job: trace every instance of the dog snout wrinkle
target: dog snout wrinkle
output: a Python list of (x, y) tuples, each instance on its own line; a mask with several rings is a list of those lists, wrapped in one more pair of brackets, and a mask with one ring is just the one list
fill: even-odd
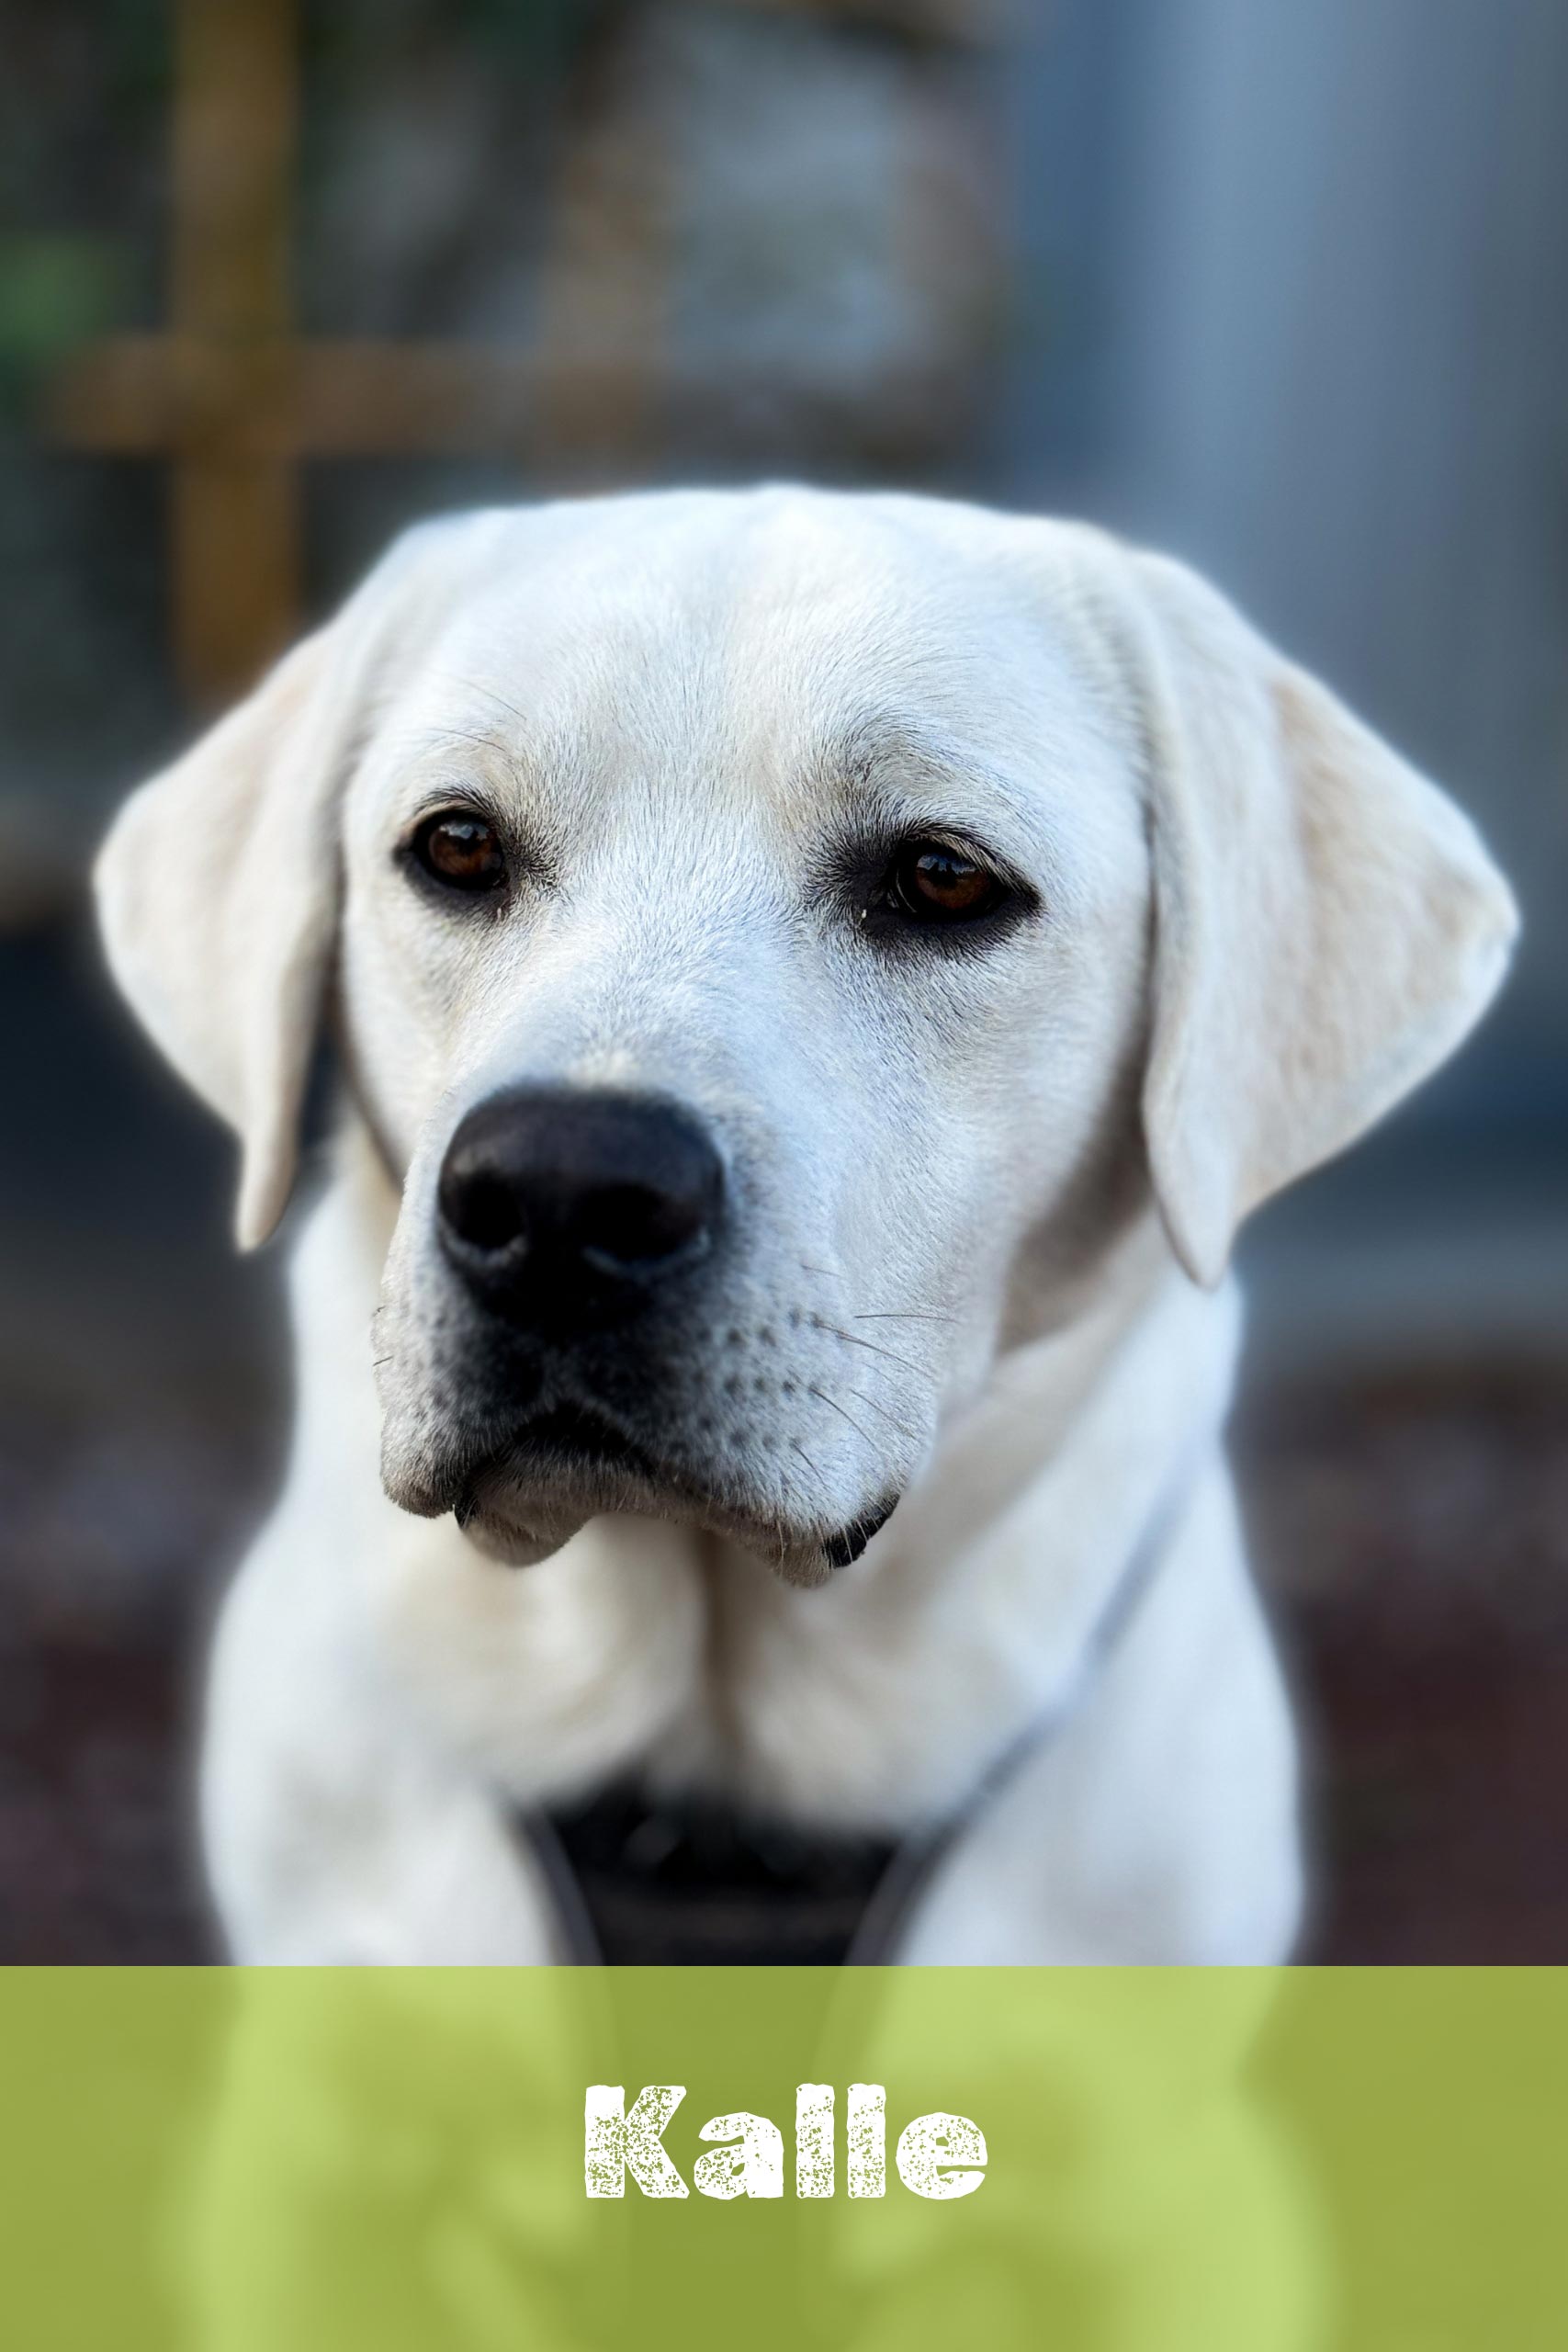
[(622, 1319), (709, 1248), (723, 1209), (724, 1169), (717, 1148), (694, 1116), (671, 1102), (600, 1091), (536, 1088), (489, 1098), (465, 1116), (447, 1148), (438, 1185), (438, 1222), (443, 1252), (483, 1306), (515, 1323)]

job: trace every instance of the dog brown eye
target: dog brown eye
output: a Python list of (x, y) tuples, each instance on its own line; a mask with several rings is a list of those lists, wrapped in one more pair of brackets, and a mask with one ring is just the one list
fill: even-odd
[(929, 840), (914, 840), (904, 844), (896, 854), (888, 875), (888, 894), (905, 914), (921, 922), (970, 922), (994, 910), (1005, 895), (1004, 888), (988, 869), (951, 845)]
[(413, 857), (425, 873), (445, 888), (474, 895), (496, 891), (507, 881), (506, 859), (498, 832), (487, 820), (471, 811), (446, 810), (426, 820), (409, 844)]

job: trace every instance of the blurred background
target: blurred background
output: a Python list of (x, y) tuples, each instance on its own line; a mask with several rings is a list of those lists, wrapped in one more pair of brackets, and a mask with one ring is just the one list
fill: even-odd
[(213, 1594), (277, 1471), (287, 1411), (276, 1255), (242, 1264), (229, 1253), (230, 1148), (133, 1034), (103, 982), (84, 910), (84, 873), (107, 813), (415, 516), (455, 505), (625, 482), (792, 472), (841, 483), (901, 483), (1099, 518), (1192, 559), (1475, 811), (1525, 902), (1517, 977), (1472, 1049), (1368, 1146), (1259, 1217), (1245, 1246), (1253, 1333), (1235, 1441), (1257, 1554), (1288, 1645), (1309, 1738), (1318, 1895), (1306, 1956), (1341, 1961), (1568, 1961), (1568, 10), (1551, 0), (9, 0), (0, 96), (0, 1032), (6, 1045), (0, 1184), (0, 1959), (161, 1962), (212, 1956), (186, 1815), (197, 1663)]

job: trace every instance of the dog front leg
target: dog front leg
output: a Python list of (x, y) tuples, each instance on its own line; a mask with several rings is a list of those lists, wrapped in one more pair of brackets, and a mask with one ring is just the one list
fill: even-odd
[(231, 1956), (245, 1963), (503, 1965), (540, 1964), (563, 1957), (538, 1868), (509, 1826), (503, 1804), (441, 1748), (414, 1714), (395, 1701), (361, 1634), (328, 1612), (329, 1576), (301, 1577), (299, 1553), (283, 1533), (269, 1531), (243, 1571), (223, 1609), (209, 1690), (201, 1789), (203, 1838), (211, 1884)]

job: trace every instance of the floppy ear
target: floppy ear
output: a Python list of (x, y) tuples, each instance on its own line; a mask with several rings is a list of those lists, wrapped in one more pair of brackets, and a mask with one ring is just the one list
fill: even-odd
[(98, 857), (95, 877), (100, 924), (112, 974), (157, 1044), (190, 1085), (239, 1132), (243, 1148), (236, 1233), (242, 1247), (254, 1247), (273, 1230), (289, 1193), (297, 1154), (297, 1129), (335, 928), (338, 882), (335, 808), (352, 716), (352, 695), (341, 668), (342, 618), (291, 650), (255, 691), (171, 768), (137, 791), (118, 818)]
[(1142, 1112), (1156, 1193), (1175, 1250), (1194, 1280), (1219, 1280), (1239, 1220), (1269, 1195), (1345, 1147), (1441, 1063), (1483, 1012), (1503, 976), (1517, 922), (1513, 899), (1466, 817), (1312, 677), (1285, 661), (1199, 577), (1163, 557), (1130, 556), (1150, 758), (1156, 922), (1152, 1036)]

